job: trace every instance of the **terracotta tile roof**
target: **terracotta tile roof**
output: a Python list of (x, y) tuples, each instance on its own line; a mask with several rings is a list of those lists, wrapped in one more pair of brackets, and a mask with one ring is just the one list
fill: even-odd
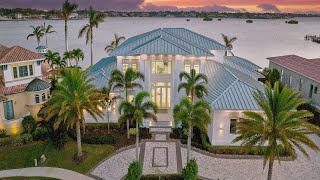
[(31, 60), (39, 59), (43, 59), (45, 58), (44, 56), (29, 50), (17, 45), (10, 48), (4, 47), (6, 46), (1, 45), (0, 48), (0, 64), (12, 63), (15, 62)]
[(320, 82), (320, 58), (312, 59), (307, 59), (299, 56), (293, 55), (287, 55), (285, 56), (271, 57), (267, 59), (274, 63), (286, 68), (290, 70), (300, 74), (306, 77), (314, 80), (318, 82)]
[(18, 93), (23, 92), (28, 85), (30, 83), (25, 83), (27, 84), (22, 84), (14, 86), (9, 87), (1, 86), (0, 89), (0, 96), (4, 96), (6, 95)]

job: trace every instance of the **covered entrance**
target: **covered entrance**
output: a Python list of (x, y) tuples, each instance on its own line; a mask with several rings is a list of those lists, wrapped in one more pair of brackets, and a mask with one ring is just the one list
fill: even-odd
[(152, 88), (151, 86), (152, 92), (152, 102), (155, 102), (157, 105), (159, 109), (169, 109), (171, 106), (171, 83), (167, 82), (155, 82), (157, 83), (152, 83)]

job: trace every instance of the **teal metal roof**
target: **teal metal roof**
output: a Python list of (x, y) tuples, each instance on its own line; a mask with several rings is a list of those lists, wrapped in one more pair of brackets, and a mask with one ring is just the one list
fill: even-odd
[(224, 63), (227, 63), (232, 64), (230, 63), (236, 64), (243, 67), (257, 71), (256, 70), (262, 69), (261, 67), (253, 63), (249, 60), (236, 56), (225, 56), (224, 59)]
[(150, 54), (176, 54), (183, 55), (206, 56), (214, 56), (209, 50), (228, 50), (225, 46), (218, 42), (212, 39), (191, 31), (183, 28), (161, 28), (129, 38), (116, 49), (111, 53), (111, 56), (125, 56), (129, 55)]
[(43, 49), (47, 49), (47, 47), (43, 45), (39, 45), (36, 49), (36, 50)]
[(34, 92), (43, 90), (51, 88), (51, 84), (47, 82), (37, 78), (36, 78), (32, 80), (25, 89), (25, 91), (30, 92)]
[(104, 87), (107, 86), (111, 75), (111, 72), (116, 69), (117, 69), (117, 61), (116, 57), (109, 57), (101, 59), (98, 63), (97, 63), (89, 69), (89, 74), (90, 72), (89, 78), (92, 78), (93, 80), (91, 83), (96, 86), (97, 89), (100, 90)]
[(224, 65), (214, 61), (206, 61), (205, 73), (208, 77), (208, 83), (207, 88), (209, 92), (205, 99), (209, 102), (211, 102), (212, 108), (218, 110), (259, 110), (260, 108), (256, 102), (253, 97), (253, 92), (258, 89), (262, 90), (264, 86), (250, 76), (236, 69), (228, 67)]

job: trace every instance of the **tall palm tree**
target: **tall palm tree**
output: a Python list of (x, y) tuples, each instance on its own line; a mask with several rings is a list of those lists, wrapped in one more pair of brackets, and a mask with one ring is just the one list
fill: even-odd
[(173, 111), (174, 113), (174, 119), (176, 124), (183, 123), (183, 124), (187, 124), (188, 128), (187, 152), (187, 162), (189, 162), (190, 158), (191, 143), (191, 139), (192, 131), (193, 127), (197, 127), (199, 129), (203, 132), (207, 132), (207, 127), (210, 123), (211, 122), (210, 113), (211, 109), (210, 105), (206, 101), (200, 100), (196, 102), (195, 101), (194, 105), (190, 98), (186, 97), (184, 97), (181, 101), (180, 103), (175, 106)]
[[(111, 78), (109, 82), (110, 85), (113, 86), (113, 91), (114, 89), (118, 89), (121, 91), (125, 91), (125, 100), (128, 101), (128, 91), (129, 89), (138, 88), (143, 88), (142, 85), (136, 82), (137, 80), (141, 80), (144, 81), (144, 75), (143, 73), (134, 71), (132, 68), (128, 68), (125, 73), (122, 72), (118, 70), (114, 70), (111, 74)], [(128, 139), (130, 138), (129, 129), (129, 119), (127, 119), (127, 135)]]
[(120, 45), (122, 41), (126, 39), (124, 36), (120, 36), (120, 38), (118, 34), (114, 34), (114, 39), (110, 44), (105, 47), (105, 51), (109, 54), (110, 53)]
[(36, 26), (38, 27), (32, 26), (31, 25), (32, 30), (33, 28), (32, 33), (27, 36), (27, 40), (31, 37), (35, 37), (39, 47), (41, 40), (41, 39), (44, 35), (44, 32), (41, 26)]
[(69, 0), (66, 0), (63, 4), (62, 9), (63, 10), (57, 13), (58, 17), (62, 18), (65, 22), (65, 52), (68, 52), (68, 26), (69, 16), (74, 12), (75, 12), (78, 7), (78, 5), (73, 3), (70, 3)]
[(231, 50), (233, 49), (233, 42), (237, 40), (237, 37), (228, 38), (230, 37), (226, 36), (228, 35), (222, 34), (223, 42), (224, 40), (225, 45), (229, 50), (227, 51), (225, 51), (225, 56), (227, 56), (228, 51), (229, 51), (229, 52), (233, 57), (234, 55)]
[(150, 96), (148, 92), (144, 91), (142, 91), (136, 95), (134, 102), (122, 101), (119, 106), (119, 112), (121, 115), (119, 119), (120, 121), (128, 119), (133, 120), (136, 124), (136, 161), (139, 161), (139, 154), (138, 150), (139, 146), (139, 126), (143, 121), (143, 119), (152, 119), (157, 122), (157, 118), (155, 114), (157, 113), (157, 109), (158, 109), (156, 104), (150, 101), (146, 100)]
[(106, 109), (107, 113), (108, 132), (109, 135), (110, 132), (110, 124), (109, 109), (112, 108), (113, 104), (115, 104), (117, 99), (119, 99), (122, 97), (118, 96), (112, 96), (111, 93), (111, 87), (110, 85), (107, 87), (103, 87), (102, 91), (100, 92), (105, 95), (105, 97), (103, 101), (104, 107)]
[(44, 25), (41, 26), (42, 29), (44, 33), (46, 41), (46, 47), (48, 47), (47, 34), (48, 34), (54, 33), (57, 32), (52, 30), (53, 26), (51, 25), (46, 26), (45, 22)]
[(73, 58), (74, 58), (76, 62), (76, 66), (78, 69), (78, 63), (79, 61), (84, 59), (84, 55), (83, 51), (79, 48), (72, 50), (72, 52), (71, 53)]
[[(47, 55), (45, 61), (47, 61), (50, 66), (52, 70), (53, 75), (53, 79), (56, 79), (56, 74), (58, 74), (58, 73), (61, 68), (65, 67), (66, 65), (65, 61), (62, 59), (61, 58), (58, 52), (53, 52), (50, 50), (49, 50)], [(58, 67), (59, 69), (57, 69)]]
[(106, 17), (106, 14), (104, 13), (99, 13), (96, 11), (91, 7), (90, 6), (89, 15), (89, 23), (83, 26), (80, 30), (79, 34), (79, 38), (83, 37), (85, 33), (86, 35), (86, 43), (87, 45), (90, 40), (91, 50), (91, 67), (93, 64), (93, 31), (94, 27), (97, 28), (98, 28), (99, 24), (103, 22)]
[(72, 51), (66, 51), (67, 52), (64, 52), (63, 56), (63, 60), (66, 62), (70, 62), (68, 63), (71, 67), (71, 62), (74, 58)]
[(55, 122), (55, 128), (59, 127), (60, 124), (66, 124), (67, 128), (71, 128), (76, 127), (77, 141), (77, 156), (81, 157), (82, 153), (81, 138), (81, 127), (79, 126), (85, 127), (85, 122), (84, 111), (88, 112), (95, 120), (98, 116), (102, 118), (103, 112), (98, 108), (103, 106), (102, 100), (105, 96), (95, 89), (94, 85), (91, 84), (92, 79), (88, 79), (88, 75), (80, 69), (76, 68), (71, 68), (69, 69), (63, 69), (62, 76), (63, 80), (56, 85), (56, 89), (53, 93), (52, 97), (47, 103), (47, 107), (44, 108), (44, 112), (46, 113), (46, 119), (50, 119), (54, 116), (58, 116)]
[(240, 119), (240, 120), (237, 124), (236, 128), (239, 134), (232, 142), (237, 142), (241, 141), (242, 146), (246, 149), (248, 149), (255, 145), (260, 146), (267, 145), (264, 154), (263, 166), (265, 167), (267, 162), (269, 162), (268, 175), (268, 180), (271, 180), (274, 161), (276, 158), (280, 161), (280, 152), (286, 152), (290, 157), (295, 157), (295, 147), (301, 151), (304, 155), (308, 157), (308, 155), (304, 148), (307, 146), (314, 150), (319, 150), (319, 148), (306, 134), (320, 133), (320, 128), (307, 122), (306, 118), (312, 116), (312, 113), (304, 110), (300, 111), (296, 111), (296, 108), (300, 105), (306, 103), (306, 100), (300, 98), (300, 94), (296, 91), (285, 86), (280, 92), (279, 87), (279, 82), (275, 82), (273, 90), (269, 82), (264, 91), (265, 92), (259, 91), (255, 92), (254, 95), (255, 99), (263, 111), (263, 115), (257, 112), (244, 112), (245, 117)]
[(207, 84), (208, 83), (208, 79), (206, 75), (204, 74), (199, 73), (197, 74), (195, 69), (191, 69), (190, 72), (190, 73), (185, 72), (181, 72), (179, 76), (181, 82), (178, 87), (178, 91), (179, 93), (181, 89), (185, 89), (186, 91), (186, 95), (190, 97), (192, 102), (194, 102), (194, 98), (195, 96), (198, 98), (202, 98), (203, 96), (208, 94), (208, 90), (206, 88), (204, 84), (206, 83)]

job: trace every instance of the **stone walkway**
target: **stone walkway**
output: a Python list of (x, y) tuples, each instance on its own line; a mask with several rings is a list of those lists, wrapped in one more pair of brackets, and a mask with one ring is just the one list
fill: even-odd
[(44, 167), (33, 167), (31, 168), (13, 169), (0, 171), (0, 178), (11, 177), (18, 177), (16, 176), (23, 177), (47, 177), (59, 179), (68, 180), (95, 180), (85, 175), (84, 175), (70, 170), (58, 168)]
[[(179, 140), (170, 140), (169, 138), (168, 129), (154, 129), (150, 128), (150, 132), (153, 134), (153, 138), (148, 140), (142, 140), (140, 147), (140, 162), (142, 162), (143, 168), (143, 174), (170, 173), (180, 173), (186, 162), (186, 148), (180, 144)], [(212, 155), (208, 155), (194, 148), (191, 153), (191, 157), (197, 159), (199, 168), (199, 176), (203, 179), (214, 179), (237, 180), (255, 180), (266, 179), (267, 175), (267, 167), (264, 171), (263, 168), (262, 159), (230, 159), (213, 157)], [(274, 167), (273, 180), (284, 180), (288, 179), (293, 180), (299, 180), (303, 179), (308, 180), (316, 180), (320, 179), (320, 154), (309, 149), (307, 150), (311, 158), (310, 159), (306, 158), (299, 152), (296, 160), (292, 161), (282, 161), (280, 166), (276, 161)], [(110, 180), (121, 179), (126, 175), (128, 166), (131, 162), (135, 160), (135, 152), (134, 145), (128, 149), (124, 150), (105, 160), (93, 170), (90, 174), (92, 177)], [(320, 146), (320, 138), (316, 135), (309, 136)]]

